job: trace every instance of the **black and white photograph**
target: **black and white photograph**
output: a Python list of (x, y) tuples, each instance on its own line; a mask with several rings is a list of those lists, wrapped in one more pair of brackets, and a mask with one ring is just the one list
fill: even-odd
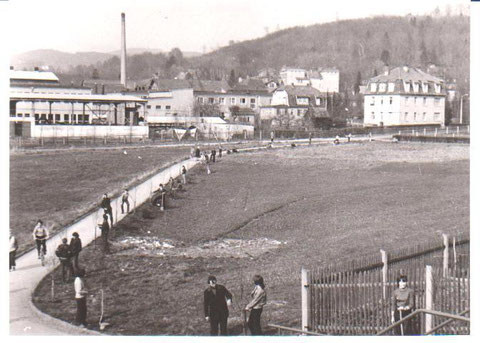
[(390, 1), (232, 0), (136, 0), (102, 1), (13, 0), (0, 2), (2, 41), (2, 104), (4, 121), (2, 137), (4, 231), (8, 228), (9, 272), (4, 271), (5, 304), (2, 334), (10, 341), (66, 336), (78, 339), (112, 337), (210, 342), (214, 338), (231, 343), (230, 336), (250, 342), (289, 340), (293, 342), (376, 338), (381, 342), (407, 336), (412, 339), (440, 336), (464, 341), (473, 339), (477, 330), (470, 323), (475, 307), (475, 258), (470, 253), (470, 240), (475, 241), (474, 184), (475, 159), (474, 118), (477, 63), (480, 2), (465, 0)]

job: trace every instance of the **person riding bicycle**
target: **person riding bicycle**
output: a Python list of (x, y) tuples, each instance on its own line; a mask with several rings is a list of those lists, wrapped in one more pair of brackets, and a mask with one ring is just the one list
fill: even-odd
[(38, 254), (38, 258), (40, 259), (40, 253), (42, 249), (43, 255), (45, 256), (47, 252), (46, 245), (46, 241), (49, 237), (49, 233), (47, 229), (44, 225), (42, 220), (38, 220), (38, 221), (33, 231), (33, 237), (36, 243), (37, 250)]

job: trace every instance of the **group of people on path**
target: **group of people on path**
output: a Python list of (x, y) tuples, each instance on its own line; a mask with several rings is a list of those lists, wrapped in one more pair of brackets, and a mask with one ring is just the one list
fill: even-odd
[[(223, 285), (217, 284), (216, 276), (210, 275), (207, 280), (208, 286), (204, 293), (204, 306), (205, 320), (210, 323), (210, 335), (228, 335), (227, 324), (229, 313), (229, 308), (232, 304), (233, 297), (231, 292)], [(248, 323), (248, 327), (252, 335), (262, 335), (261, 322), (261, 314), (266, 303), (267, 297), (263, 277), (259, 275), (255, 275), (253, 279), (254, 287), (251, 293), (252, 300), (246, 305), (243, 311), (250, 312)]]
[(62, 270), (62, 280), (64, 283), (70, 280), (71, 276), (72, 278), (80, 268), (78, 261), (79, 254), (82, 249), (82, 243), (78, 233), (74, 232), (71, 239), (69, 244), (67, 238), (63, 238), (61, 244), (56, 248), (55, 254), (59, 259), (61, 264)]

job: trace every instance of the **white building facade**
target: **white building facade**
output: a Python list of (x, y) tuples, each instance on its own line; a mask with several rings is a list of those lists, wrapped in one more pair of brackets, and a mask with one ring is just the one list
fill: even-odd
[(364, 126), (403, 126), (426, 125), (445, 125), (445, 101), (446, 93), (444, 81), (434, 76), (428, 74), (417, 68), (402, 67), (398, 67), (373, 78), (369, 80), (367, 86), (364, 97)]

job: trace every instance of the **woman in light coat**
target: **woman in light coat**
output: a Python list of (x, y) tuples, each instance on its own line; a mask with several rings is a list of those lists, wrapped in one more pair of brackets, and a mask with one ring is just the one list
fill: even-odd
[(255, 287), (251, 293), (252, 298), (251, 302), (246, 305), (245, 311), (250, 311), (250, 315), (248, 321), (248, 326), (250, 330), (252, 335), (262, 335), (262, 331), (260, 323), (260, 318), (263, 308), (266, 303), (266, 297), (265, 286), (264, 282), (263, 277), (259, 275), (255, 275), (253, 280), (255, 285)]

